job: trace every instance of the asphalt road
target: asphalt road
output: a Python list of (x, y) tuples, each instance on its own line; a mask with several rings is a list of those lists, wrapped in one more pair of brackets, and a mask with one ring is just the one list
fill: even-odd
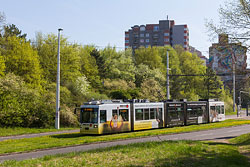
[(58, 148), (46, 150), (37, 151), (25, 153), (21, 153), (5, 155), (1, 155), (0, 158), (0, 162), (7, 160), (21, 160), (35, 158), (42, 157), (46, 155), (62, 154), (64, 153), (75, 152), (86, 151), (101, 148), (112, 147), (110, 146), (125, 145), (135, 143), (147, 142), (152, 141), (156, 141), (177, 140), (209, 140), (226, 139), (235, 137), (246, 133), (250, 133), (250, 125), (241, 125), (243, 126), (239, 126), (224, 128), (216, 129), (203, 131), (193, 132), (177, 134), (165, 135), (149, 137), (140, 138), (123, 140), (115, 141), (100, 143), (96, 143), (84, 145), (72, 146), (73, 147)]

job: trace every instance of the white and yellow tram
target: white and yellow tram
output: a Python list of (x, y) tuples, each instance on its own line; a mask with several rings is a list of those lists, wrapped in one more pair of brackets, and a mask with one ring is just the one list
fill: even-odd
[(129, 101), (115, 100), (104, 100), (100, 101), (93, 101), (85, 103), (80, 108), (80, 132), (83, 134), (103, 134), (132, 131), (148, 129), (168, 127), (181, 125), (185, 125), (205, 123), (220, 121), (225, 119), (224, 102), (212, 101), (201, 101), (197, 102), (177, 101), (155, 102), (150, 102), (147, 100), (133, 100)]

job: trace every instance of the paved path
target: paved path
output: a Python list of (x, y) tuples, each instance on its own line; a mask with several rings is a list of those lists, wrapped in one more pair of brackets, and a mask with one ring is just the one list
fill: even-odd
[(226, 119), (250, 119), (250, 115), (248, 116), (246, 116), (246, 111), (245, 110), (241, 110), (239, 113), (239, 116), (236, 115), (238, 114), (234, 115), (226, 115)]
[(62, 154), (64, 153), (75, 152), (86, 151), (100, 148), (104, 148), (114, 146), (121, 145), (125, 145), (133, 143), (139, 143), (153, 141), (179, 140), (209, 140), (226, 139), (235, 137), (246, 133), (250, 133), (250, 125), (241, 125), (243, 126), (239, 126), (224, 128), (216, 129), (203, 131), (193, 132), (177, 134), (165, 135), (148, 137), (131, 139), (122, 140), (98, 143), (88, 144), (68, 147), (62, 148), (58, 148), (46, 150), (37, 151), (25, 153), (21, 153), (5, 155), (1, 155), (0, 158), (0, 162), (7, 160), (21, 160), (35, 158), (42, 157), (46, 155)]

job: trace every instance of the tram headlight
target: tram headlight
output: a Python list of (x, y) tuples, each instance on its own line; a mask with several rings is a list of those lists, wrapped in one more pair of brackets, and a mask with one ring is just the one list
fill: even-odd
[(94, 128), (98, 128), (98, 125), (94, 125)]

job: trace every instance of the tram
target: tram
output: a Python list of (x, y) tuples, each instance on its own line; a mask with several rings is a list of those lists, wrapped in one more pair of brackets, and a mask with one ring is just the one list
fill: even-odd
[(83, 104), (80, 108), (80, 132), (83, 134), (108, 134), (112, 133), (125, 132), (149, 129), (169, 127), (190, 125), (195, 124), (200, 124), (221, 121), (225, 120), (225, 113), (224, 102), (211, 100), (191, 101), (190, 102), (185, 100), (177, 101), (151, 102), (147, 100), (134, 100), (122, 101), (124, 100), (109, 100), (91, 101)]

